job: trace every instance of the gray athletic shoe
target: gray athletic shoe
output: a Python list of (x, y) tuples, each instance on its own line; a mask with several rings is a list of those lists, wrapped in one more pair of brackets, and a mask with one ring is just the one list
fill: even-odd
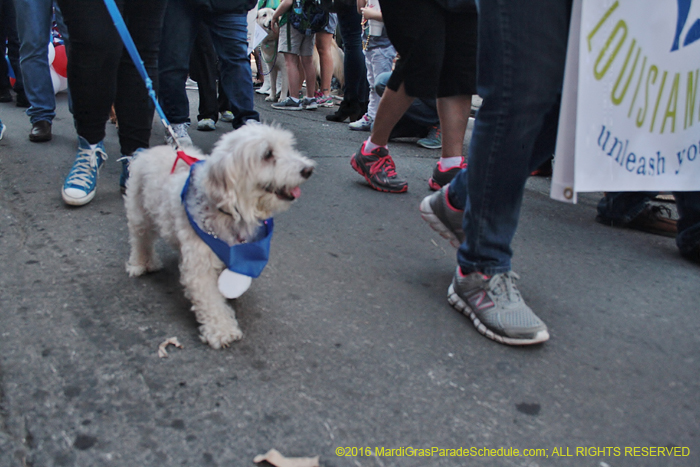
[(463, 275), (458, 266), (453, 281), (448, 290), (448, 301), (456, 309), (470, 318), (478, 331), (487, 337), (502, 344), (513, 345), (528, 345), (542, 343), (549, 339), (547, 327), (525, 303), (514, 282), (520, 278), (515, 272), (508, 272), (489, 277), (477, 272)]
[(450, 205), (447, 197), (449, 185), (445, 185), (442, 189), (424, 198), (421, 203), (419, 209), (421, 213), (421, 217), (436, 231), (444, 238), (448, 239), (453, 247), (458, 248), (465, 238), (464, 232), (462, 228), (463, 215), (463, 211), (456, 209)]
[(318, 107), (317, 101), (315, 97), (306, 97), (302, 99), (302, 105), (303, 109), (308, 110), (316, 110)]

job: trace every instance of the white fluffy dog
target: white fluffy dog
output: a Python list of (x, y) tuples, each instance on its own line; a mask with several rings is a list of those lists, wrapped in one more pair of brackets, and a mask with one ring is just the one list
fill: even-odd
[[(249, 123), (239, 129), (223, 135), (208, 158), (192, 146), (187, 148), (187, 155), (206, 161), (196, 166), (191, 177), (186, 202), (189, 213), (201, 229), (232, 245), (254, 237), (262, 221), (286, 209), (300, 194), (299, 186), (312, 174), (314, 163), (294, 149), (295, 140), (291, 133), (277, 127), (256, 123)], [(181, 193), (191, 170), (186, 163), (178, 162), (175, 171), (171, 173), (177, 152), (169, 146), (158, 146), (141, 152), (130, 164), (125, 201), (131, 251), (126, 269), (130, 276), (138, 276), (161, 268), (154, 247), (158, 234), (180, 251), (180, 279), (200, 326), (201, 340), (214, 348), (225, 347), (242, 337), (234, 312), (217, 288), (217, 280), (225, 265), (191, 227), (181, 199)]]
[[(285, 60), (283, 55), (277, 51), (278, 45), (279, 32), (272, 31), (271, 22), (275, 10), (271, 8), (261, 8), (257, 14), (257, 22), (268, 34), (265, 39), (261, 42), (260, 46), (263, 63), (263, 69), (266, 74), (266, 79), (270, 84), (270, 94), (265, 100), (271, 102), (278, 102), (278, 92), (281, 100), (285, 99), (288, 93), (288, 80)], [(281, 89), (277, 90), (278, 80), (278, 76), (281, 83)]]

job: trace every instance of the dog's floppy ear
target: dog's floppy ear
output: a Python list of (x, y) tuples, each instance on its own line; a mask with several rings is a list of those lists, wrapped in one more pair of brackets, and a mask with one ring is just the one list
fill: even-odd
[[(215, 203), (217, 207), (222, 208), (228, 206), (235, 206), (237, 203), (237, 195), (235, 187), (233, 185), (233, 179), (229, 173), (231, 169), (230, 164), (226, 158), (219, 158), (211, 161), (206, 176), (205, 182), (206, 186), (206, 190), (211, 201)], [(236, 216), (235, 211), (232, 215)]]

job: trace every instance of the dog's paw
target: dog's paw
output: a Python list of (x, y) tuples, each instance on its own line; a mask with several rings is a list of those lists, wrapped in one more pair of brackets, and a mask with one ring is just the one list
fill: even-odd
[(140, 276), (146, 273), (148, 271), (147, 270), (146, 266), (141, 264), (135, 265), (127, 262), (126, 265), (126, 270), (129, 276), (131, 277), (135, 277)]
[(200, 340), (215, 349), (219, 349), (223, 347), (227, 347), (233, 342), (242, 339), (243, 334), (238, 325), (235, 323), (229, 326), (218, 326), (204, 325), (200, 326)]
[(146, 273), (154, 272), (160, 270), (162, 267), (162, 263), (157, 259), (153, 259), (143, 264), (133, 264), (129, 262), (126, 263), (126, 271), (130, 277), (135, 277), (140, 276)]

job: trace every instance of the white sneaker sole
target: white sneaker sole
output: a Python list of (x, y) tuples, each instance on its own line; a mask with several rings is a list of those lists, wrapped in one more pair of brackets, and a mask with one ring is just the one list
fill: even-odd
[(66, 204), (74, 206), (82, 206), (89, 203), (94, 197), (96, 193), (96, 189), (91, 192), (84, 197), (79, 198), (73, 197), (65, 193), (65, 192), (62, 188), (62, 198)]
[(453, 234), (451, 230), (446, 227), (434, 213), (431, 208), (429, 200), (430, 196), (426, 196), (422, 201), (419, 207), (422, 219), (429, 224), (430, 227), (444, 238), (447, 239), (454, 248), (459, 248), (460, 244), (461, 244), (457, 237)]

